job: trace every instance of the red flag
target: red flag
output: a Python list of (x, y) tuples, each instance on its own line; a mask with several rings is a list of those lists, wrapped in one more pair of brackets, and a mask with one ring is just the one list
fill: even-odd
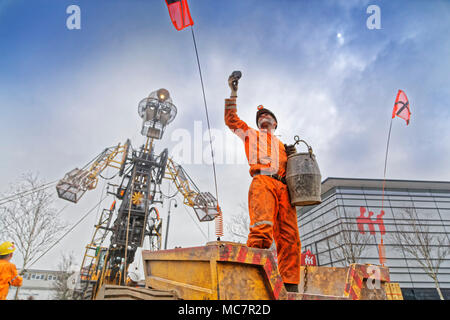
[(165, 0), (168, 7), (170, 17), (175, 28), (179, 31), (185, 28), (194, 24), (190, 14), (188, 5), (186, 0)]
[(396, 99), (393, 110), (392, 117), (393, 119), (396, 115), (397, 116), (405, 120), (407, 125), (409, 124), (410, 118), (411, 115), (409, 102), (407, 97), (405, 93), (401, 90), (399, 90)]

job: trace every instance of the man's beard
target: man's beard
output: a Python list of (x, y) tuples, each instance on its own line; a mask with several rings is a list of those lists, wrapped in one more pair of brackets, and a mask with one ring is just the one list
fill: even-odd
[(264, 129), (268, 127), (263, 128), (263, 124), (267, 124), (266, 123), (273, 128), (275, 128), (275, 120), (266, 118), (267, 119), (261, 119), (258, 123), (259, 128)]

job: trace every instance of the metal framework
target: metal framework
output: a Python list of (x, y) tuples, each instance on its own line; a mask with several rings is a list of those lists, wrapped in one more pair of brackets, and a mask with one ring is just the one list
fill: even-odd
[[(142, 134), (147, 137), (146, 143), (138, 150), (133, 150), (129, 139), (124, 145), (107, 148), (93, 160), (81, 169), (76, 168), (69, 172), (58, 182), (56, 189), (60, 198), (77, 203), (87, 190), (95, 189), (102, 172), (108, 167), (116, 168), (121, 179), (120, 185), (107, 184), (114, 189), (107, 192), (116, 198), (109, 209), (103, 209), (95, 228), (93, 236), (86, 248), (80, 272), (81, 288), (78, 293), (84, 298), (94, 298), (102, 284), (126, 284), (129, 266), (134, 260), (136, 250), (143, 246), (145, 238), (149, 238), (150, 250), (155, 251), (161, 249), (162, 222), (155, 205), (163, 202), (163, 195), (161, 191), (161, 184), (165, 176), (173, 182), (184, 198), (184, 204), (192, 207), (200, 221), (213, 221), (220, 211), (216, 199), (208, 192), (201, 192), (181, 166), (168, 157), (168, 148), (164, 149), (158, 156), (154, 151), (154, 139), (161, 139), (166, 126), (176, 117), (177, 110), (171, 99), (169, 92), (165, 89), (159, 89), (140, 102), (138, 112), (143, 120)], [(104, 244), (108, 235), (110, 235), (108, 247)]]

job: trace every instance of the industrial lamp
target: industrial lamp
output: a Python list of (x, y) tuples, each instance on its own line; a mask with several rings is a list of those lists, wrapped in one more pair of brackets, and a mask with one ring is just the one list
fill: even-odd
[(141, 133), (143, 135), (150, 138), (161, 139), (164, 133), (166, 126), (173, 121), (177, 113), (177, 108), (172, 102), (169, 91), (163, 88), (154, 91), (146, 98), (141, 101), (138, 106), (138, 112), (143, 121)]

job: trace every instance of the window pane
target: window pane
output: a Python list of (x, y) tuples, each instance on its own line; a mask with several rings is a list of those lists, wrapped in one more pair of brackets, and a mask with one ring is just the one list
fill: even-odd
[(416, 211), (419, 219), (432, 220), (440, 220), (440, 218), (439, 213), (437, 209), (424, 209), (416, 208)]
[(409, 208), (413, 207), (413, 205), (412, 201), (408, 201), (404, 200), (403, 201), (395, 200), (390, 200), (390, 206), (394, 208)]
[(320, 264), (322, 265), (327, 264), (331, 262), (329, 251), (327, 251), (318, 255), (319, 256)]
[(401, 273), (396, 273), (390, 272), (391, 283), (392, 282), (397, 282), (402, 281), (406, 282), (411, 281), (410, 275), (409, 274)]
[(317, 248), (318, 252), (322, 252), (328, 250), (329, 248), (327, 242), (327, 240), (323, 240), (318, 242), (317, 243)]
[(354, 194), (361, 194), (361, 195), (363, 194), (363, 190), (359, 188), (339, 188), (339, 192), (341, 193)]
[(397, 196), (409, 196), (409, 192), (407, 190), (397, 189), (387, 189), (385, 190), (386, 194)]
[(435, 202), (433, 201), (417, 201), (415, 198), (414, 200), (414, 207), (417, 208), (436, 208)]
[(366, 204), (364, 200), (358, 199), (344, 199), (344, 205), (347, 206), (365, 206)]
[(436, 203), (438, 208), (441, 208), (450, 209), (450, 201), (440, 201), (437, 199), (436, 198)]

